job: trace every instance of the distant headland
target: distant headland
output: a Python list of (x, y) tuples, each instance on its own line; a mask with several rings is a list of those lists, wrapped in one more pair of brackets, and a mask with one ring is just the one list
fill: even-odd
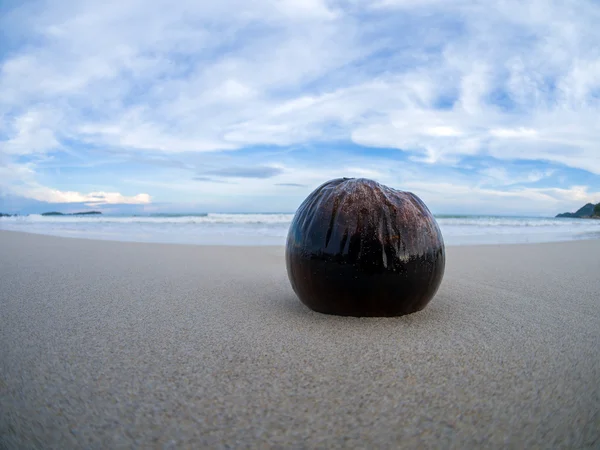
[[(40, 214), (43, 216), (67, 216), (90, 215), (100, 215), (103, 213), (99, 211), (90, 211), (70, 213), (65, 213), (53, 211), (51, 212), (47, 212)], [(19, 215), (20, 214), (15, 214), (1, 213), (0, 211), (0, 217), (18, 217)], [(24, 215), (27, 216), (28, 214)]]
[(103, 213), (99, 211), (87, 211), (85, 212), (68, 213), (54, 212), (47, 212), (40, 214), (43, 216), (63, 216), (84, 215), (99, 215)]
[(559, 214), (555, 217), (560, 218), (593, 218), (600, 219), (600, 203), (596, 204), (588, 203), (575, 212), (573, 213), (568, 212)]

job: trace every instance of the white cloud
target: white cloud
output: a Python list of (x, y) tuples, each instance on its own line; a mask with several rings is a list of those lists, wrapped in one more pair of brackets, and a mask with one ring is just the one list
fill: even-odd
[(23, 155), (37, 153), (44, 153), (51, 150), (59, 148), (60, 144), (55, 135), (55, 130), (59, 119), (49, 111), (44, 111), (32, 109), (25, 113), (16, 117), (12, 121), (8, 139), (0, 142), (0, 152), (7, 154), (18, 155)]
[[(413, 161), (430, 164), (455, 164), (461, 157), (484, 155), (506, 160), (521, 159), (550, 161), (600, 174), (600, 55), (596, 43), (600, 41), (600, 8), (592, 2), (540, 0), (497, 2), (386, 0), (371, 3), (306, 0), (183, 2), (127, 0), (71, 3), (66, 1), (22, 6), (0, 24), (7, 32), (32, 37), (31, 42), (8, 54), (0, 67), (0, 153), (10, 156), (13, 167), (21, 155), (40, 155), (74, 143), (139, 152), (207, 152), (270, 144), (283, 146), (307, 143), (351, 141), (364, 146), (397, 148), (411, 152)], [(68, 193), (45, 188), (28, 192), (41, 198), (93, 198), (93, 194)], [(134, 197), (103, 195), (104, 201), (139, 201)], [(308, 183), (300, 177), (285, 182)], [(35, 182), (35, 174), (29, 174), (28, 186)]]
[(502, 167), (492, 166), (493, 167), (488, 167), (479, 171), (479, 173), (494, 184), (503, 185), (513, 185), (527, 183), (535, 183), (554, 174), (555, 170), (547, 170), (543, 171), (537, 170), (532, 170), (519, 174), (510, 173), (506, 168)]
[(520, 127), (516, 129), (508, 129), (504, 128), (492, 129), (489, 132), (491, 136), (499, 138), (532, 138), (537, 136), (536, 130)]
[(425, 133), (432, 136), (447, 137), (455, 137), (462, 136), (462, 132), (452, 127), (448, 126), (436, 126), (425, 129)]
[(456, 212), (456, 207), (452, 206), (453, 210), (448, 210), (448, 205), (452, 205), (457, 197), (462, 199), (462, 206), (465, 211), (477, 211), (483, 214), (540, 215), (554, 215), (560, 212), (570, 211), (577, 208), (586, 203), (597, 203), (600, 198), (600, 192), (590, 192), (586, 186), (572, 186), (568, 188), (517, 188), (506, 190), (479, 187), (475, 184), (424, 182), (411, 182), (406, 185), (406, 190), (412, 191), (418, 194), (432, 210), (448, 213)]
[(35, 200), (52, 203), (84, 203), (91, 206), (123, 204), (139, 205), (151, 203), (151, 197), (147, 194), (138, 194), (134, 196), (125, 196), (117, 192), (93, 192), (86, 194), (73, 191), (62, 191), (41, 186), (30, 186), (17, 190), (17, 193)]
[[(173, 174), (157, 177), (127, 179), (127, 183), (143, 191), (158, 191), (168, 196), (175, 194), (180, 202), (203, 202), (201, 208), (217, 211), (229, 210), (267, 212), (293, 211), (310, 192), (326, 180), (341, 177), (368, 177), (395, 188), (413, 192), (423, 199), (431, 210), (437, 213), (462, 213), (528, 215), (551, 215), (576, 209), (586, 202), (600, 202), (600, 191), (576, 184), (559, 188), (539, 187), (541, 184), (531, 184), (553, 175), (552, 170), (524, 170), (517, 174), (501, 167), (494, 166), (467, 174), (438, 173), (433, 176), (428, 167), (414, 162), (392, 161), (383, 157), (363, 156), (346, 156), (342, 154), (331, 153), (317, 163), (293, 161), (277, 164), (282, 170), (280, 174), (264, 179), (247, 178), (242, 181), (233, 179), (228, 183), (212, 183), (206, 180), (198, 181), (182, 179)], [(282, 183), (300, 185), (291, 190), (278, 185)]]
[(152, 199), (149, 194), (143, 193), (131, 196), (126, 196), (116, 192), (91, 192), (86, 194), (74, 191), (63, 191), (45, 186), (36, 181), (35, 163), (31, 163), (13, 164), (15, 163), (2, 164), (0, 159), (0, 194), (18, 196), (45, 202), (54, 203), (84, 203), (91, 206), (114, 204), (150, 204)]
[(332, 19), (336, 17), (336, 13), (328, 8), (325, 1), (319, 0), (276, 0), (273, 4), (273, 6), (287, 16), (292, 18), (303, 17), (321, 19)]

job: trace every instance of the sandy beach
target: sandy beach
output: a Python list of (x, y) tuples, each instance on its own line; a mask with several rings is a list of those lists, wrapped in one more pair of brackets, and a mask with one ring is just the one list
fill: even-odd
[(115, 242), (64, 238), (0, 230), (0, 448), (358, 448), (599, 448), (600, 436), (600, 240), (544, 244), (448, 247), (445, 278), (437, 295), (424, 311), (399, 318), (355, 318), (321, 315), (305, 308), (293, 293), (286, 275), (283, 247), (223, 247)]

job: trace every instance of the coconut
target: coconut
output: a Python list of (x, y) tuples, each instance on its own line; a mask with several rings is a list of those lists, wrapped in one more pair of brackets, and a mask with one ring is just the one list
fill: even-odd
[(310, 194), (298, 209), (290, 226), (286, 246), (286, 266), (291, 285), (301, 301), (310, 308), (321, 313), (356, 316), (397, 316), (413, 313), (424, 308), (434, 296), (442, 280), (445, 266), (445, 250), (442, 234), (432, 214), (423, 202), (414, 194), (390, 188), (368, 179), (341, 178), (326, 182)]

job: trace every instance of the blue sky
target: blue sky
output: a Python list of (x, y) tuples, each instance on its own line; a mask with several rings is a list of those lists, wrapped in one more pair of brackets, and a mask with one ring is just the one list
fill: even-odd
[(292, 212), (316, 186), (334, 177), (367, 177), (420, 196), (434, 213), (464, 213), (550, 215), (577, 209), (586, 202), (600, 202), (600, 4), (596, 1), (495, 1), (433, 0), (327, 1), (323, 0), (233, 1), (12, 1), (0, 0), (0, 207), (0, 211), (24, 213), (58, 209), (69, 211), (92, 208), (110, 212)]

